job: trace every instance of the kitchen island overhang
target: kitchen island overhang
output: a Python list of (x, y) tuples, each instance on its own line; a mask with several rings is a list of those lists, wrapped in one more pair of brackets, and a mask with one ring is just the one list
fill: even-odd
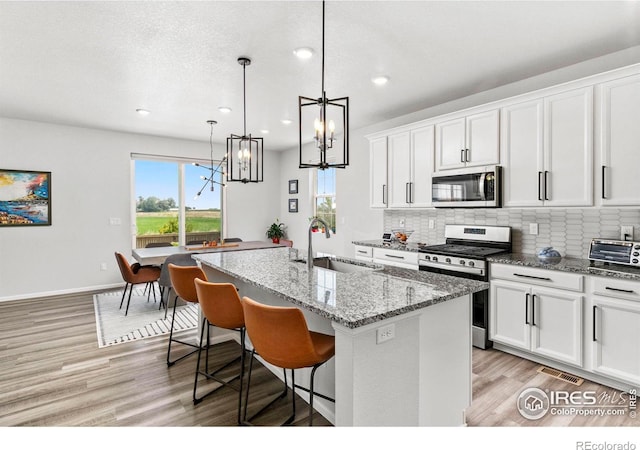
[[(310, 272), (305, 264), (290, 260), (289, 248), (195, 255), (211, 282), (233, 282), (240, 289), (240, 294), (264, 303), (279, 306), (299, 306), (304, 313), (310, 329), (336, 336), (336, 357), (319, 369), (316, 376), (318, 391), (336, 399), (335, 404), (322, 400), (314, 401), (315, 409), (337, 426), (452, 426), (465, 424), (464, 411), (471, 403), (471, 294), (487, 288), (487, 283), (428, 273), (365, 263), (346, 258), (332, 259), (360, 267), (350, 272), (335, 271), (314, 267)], [(309, 378), (303, 370), (296, 378), (302, 381)], [(282, 371), (266, 364), (278, 376), (282, 377)]]

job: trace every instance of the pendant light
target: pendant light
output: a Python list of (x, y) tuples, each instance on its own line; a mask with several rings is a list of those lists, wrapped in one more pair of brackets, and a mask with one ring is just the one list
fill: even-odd
[[(325, 41), (325, 4), (323, 0), (322, 5), (322, 96), (316, 99), (307, 97), (299, 96), (299, 168), (317, 168), (323, 170), (329, 168), (344, 168), (349, 164), (348, 97), (332, 99), (327, 98), (324, 79), (325, 59), (324, 47)], [(313, 141), (313, 145), (303, 145)]]
[[(221, 167), (226, 161), (226, 155), (214, 168), (213, 147), (213, 128), (218, 122), (214, 120), (208, 120), (206, 124), (209, 124), (211, 129), (210, 134), (210, 166), (205, 166), (201, 164), (197, 163), (193, 163), (194, 166), (201, 167), (208, 170), (211, 174), (208, 176), (200, 176), (205, 182), (201, 189), (197, 193), (194, 198), (195, 201), (200, 197), (205, 188), (209, 185), (212, 193), (214, 190), (214, 184), (217, 184), (223, 187), (226, 185), (213, 179), (215, 174), (221, 172)], [(224, 172), (221, 173), (224, 175)]]
[(246, 133), (246, 66), (251, 65), (251, 59), (244, 57), (240, 57), (237, 61), (243, 68), (243, 96), (244, 124), (243, 135), (240, 136), (232, 134), (227, 139), (227, 182), (233, 182), (238, 181), (244, 183), (263, 181), (263, 138), (256, 138)]

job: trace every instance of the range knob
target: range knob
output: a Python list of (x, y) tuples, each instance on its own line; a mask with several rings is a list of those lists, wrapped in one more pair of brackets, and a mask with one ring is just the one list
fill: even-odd
[(446, 258), (445, 261), (447, 263), (451, 263), (451, 259), (450, 258)]
[(459, 260), (459, 264), (463, 266), (465, 265), (465, 261), (463, 260)]
[(638, 252), (633, 252), (633, 256), (640, 256), (640, 253)]
[(428, 261), (431, 260), (431, 257), (427, 255), (427, 256), (424, 257), (424, 259)]
[(633, 249), (640, 250), (640, 244), (636, 244), (634, 247), (635, 248)]
[(634, 259), (633, 258), (632, 263), (636, 264), (640, 261), (638, 259)]
[(437, 262), (438, 260), (439, 259), (435, 256), (433, 256), (432, 259), (432, 261)]
[(469, 261), (468, 264), (469, 267), (474, 267), (475, 265), (476, 264), (472, 261)]

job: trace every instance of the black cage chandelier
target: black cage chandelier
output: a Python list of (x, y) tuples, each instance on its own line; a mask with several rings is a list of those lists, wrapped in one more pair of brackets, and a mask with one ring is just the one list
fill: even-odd
[(246, 66), (251, 65), (251, 59), (244, 57), (239, 57), (237, 62), (243, 66), (243, 91), (244, 127), (242, 136), (232, 134), (227, 139), (227, 151), (226, 155), (227, 167), (227, 181), (239, 181), (243, 183), (256, 182), (263, 182), (263, 137), (256, 138), (246, 133)]
[[(349, 101), (348, 97), (330, 99), (326, 96), (324, 75), (325, 61), (324, 49), (325, 37), (325, 3), (323, 0), (322, 5), (322, 96), (316, 99), (307, 97), (299, 96), (299, 168), (318, 168), (323, 170), (329, 168), (345, 168), (349, 163), (349, 137), (348, 122), (349, 118), (348, 107)], [(313, 145), (304, 146), (303, 143), (312, 141)]]
[(194, 166), (201, 167), (209, 171), (210, 172), (209, 176), (200, 176), (205, 181), (203, 186), (197, 193), (194, 198), (194, 201), (198, 199), (206, 187), (209, 185), (212, 193), (214, 190), (214, 184), (218, 184), (224, 188), (225, 184), (214, 180), (214, 176), (218, 173), (222, 172), (223, 177), (225, 172), (222, 170), (222, 166), (226, 161), (226, 156), (214, 167), (213, 148), (213, 126), (217, 124), (217, 121), (213, 120), (208, 120), (207, 122), (210, 126), (211, 130), (210, 135), (210, 166), (205, 166), (198, 163), (193, 163)]

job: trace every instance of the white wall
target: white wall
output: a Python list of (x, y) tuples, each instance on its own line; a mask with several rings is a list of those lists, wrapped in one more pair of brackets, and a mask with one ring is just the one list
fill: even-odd
[[(369, 207), (369, 142), (359, 130), (352, 130), (350, 138), (350, 165), (344, 169), (337, 169), (337, 180), (336, 208), (337, 216), (336, 232), (329, 240), (321, 233), (313, 233), (313, 250), (344, 256), (354, 257), (352, 240), (375, 239), (382, 237), (383, 215), (381, 210), (374, 210)], [(300, 151), (296, 148), (281, 153), (281, 183), (280, 190), (282, 197), (279, 219), (287, 225), (287, 236), (294, 241), (294, 247), (307, 249), (309, 218), (313, 216), (313, 173), (314, 169), (298, 169)], [(299, 179), (299, 194), (288, 195), (288, 180)], [(299, 198), (299, 213), (288, 213), (288, 198)]]
[[(123, 284), (114, 257), (115, 250), (130, 256), (131, 242), (131, 153), (179, 156), (209, 159), (208, 142), (189, 141), (0, 118), (0, 168), (48, 171), (52, 172), (51, 188), (52, 202), (52, 226), (31, 227), (7, 227), (0, 229), (0, 301), (85, 290)], [(230, 222), (228, 232), (240, 235), (246, 239), (265, 239), (264, 234), (272, 215), (271, 211), (277, 209), (276, 188), (278, 156), (266, 152), (265, 182), (259, 186), (232, 183), (228, 188)], [(110, 225), (109, 218), (121, 218), (122, 226)], [(251, 212), (250, 220), (239, 220), (246, 210)], [(101, 262), (107, 262), (107, 271), (100, 271)]]

